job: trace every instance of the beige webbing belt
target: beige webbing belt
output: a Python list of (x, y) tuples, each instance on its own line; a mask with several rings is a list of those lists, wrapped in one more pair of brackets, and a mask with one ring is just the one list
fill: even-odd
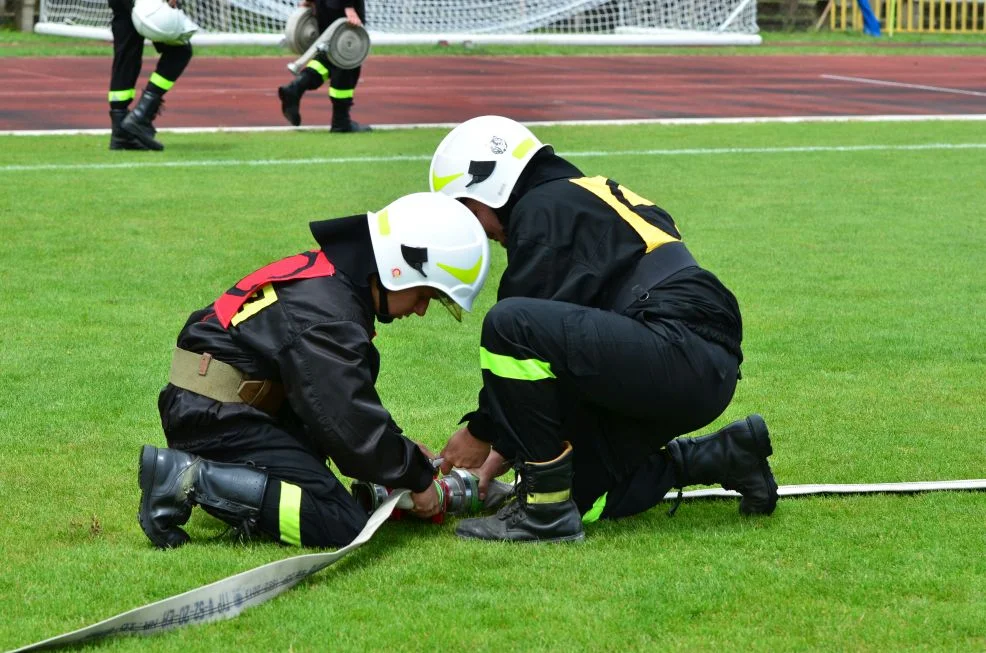
[(215, 359), (208, 353), (201, 354), (175, 347), (168, 381), (172, 384), (223, 403), (245, 403), (270, 413), (276, 412), (283, 400), (283, 391), (281, 385), (268, 380), (250, 379), (236, 367)]
[(199, 354), (176, 347), (174, 351), (169, 380), (172, 384), (221, 402), (244, 402), (239, 395), (240, 384), (245, 380), (245, 375), (233, 366), (214, 359), (210, 354)]

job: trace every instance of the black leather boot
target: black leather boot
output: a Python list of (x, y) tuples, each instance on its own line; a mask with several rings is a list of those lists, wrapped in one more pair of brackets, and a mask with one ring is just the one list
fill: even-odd
[(300, 106), (300, 102), (303, 95), (307, 88), (307, 86), (302, 75), (297, 75), (293, 81), (278, 88), (278, 96), (281, 102), (281, 109), (282, 113), (289, 123), (294, 126), (301, 126)]
[(155, 139), (156, 130), (152, 122), (157, 115), (162, 103), (163, 96), (154, 90), (146, 89), (142, 94), (136, 106), (121, 123), (121, 129), (138, 141), (148, 149), (158, 151), (164, 150), (164, 146)]
[(367, 132), (372, 131), (372, 127), (353, 121), (350, 117), (350, 110), (353, 103), (351, 99), (342, 99), (332, 98), (333, 114), (330, 132), (341, 133), (346, 133)]
[(193, 506), (198, 504), (215, 516), (235, 526), (249, 528), (255, 521), (260, 511), (268, 479), (267, 473), (247, 465), (216, 463), (175, 449), (161, 449), (148, 445), (142, 447), (138, 478), (142, 494), (138, 519), (147, 537), (159, 548), (175, 548), (186, 543), (190, 537), (179, 527), (188, 521)]
[(467, 539), (549, 542), (576, 541), (584, 539), (581, 516), (571, 496), (572, 476), (572, 446), (566, 442), (564, 451), (557, 459), (542, 463), (520, 463), (517, 467), (518, 481), (515, 500), (499, 510), (496, 514), (489, 517), (463, 520), (456, 529), (456, 534)]
[(109, 150), (146, 150), (148, 149), (126, 132), (121, 129), (121, 123), (129, 113), (126, 109), (111, 109), (109, 113), (111, 120), (112, 129)]
[(755, 414), (726, 426), (717, 432), (696, 438), (679, 438), (671, 441), (666, 447), (676, 469), (676, 488), (694, 484), (719, 484), (727, 490), (735, 490), (742, 495), (739, 508), (740, 512), (747, 515), (758, 514), (770, 515), (774, 510), (778, 499), (777, 485), (766, 458), (773, 453), (767, 427), (762, 417)]

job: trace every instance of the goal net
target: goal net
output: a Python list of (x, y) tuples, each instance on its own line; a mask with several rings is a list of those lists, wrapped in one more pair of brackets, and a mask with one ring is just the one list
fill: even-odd
[[(455, 43), (496, 44), (546, 43), (579, 45), (610, 44), (643, 45), (751, 45), (760, 43), (756, 21), (756, 0), (368, 0), (367, 22), (373, 44)], [(297, 0), (184, 0), (181, 7), (203, 29), (193, 37), (193, 44), (241, 43), (280, 44), (286, 19), (298, 4)], [(41, 0), (40, 19), (34, 30), (40, 33), (110, 39), (111, 12), (105, 0)]]

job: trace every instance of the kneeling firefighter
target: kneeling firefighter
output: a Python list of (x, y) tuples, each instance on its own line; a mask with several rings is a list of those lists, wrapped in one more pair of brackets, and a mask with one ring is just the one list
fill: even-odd
[(669, 213), (615, 181), (601, 176), (588, 177), (518, 122), (500, 116), (482, 116), (458, 125), (438, 146), (431, 162), (430, 187), (463, 201), (491, 237), (506, 247), (508, 264), (499, 282), (498, 301), (484, 318), (480, 352), (483, 380), (477, 410), (465, 416), (466, 426), (454, 433), (443, 451), (443, 472), (451, 467), (480, 468), (481, 485), (513, 465), (517, 472), (517, 500), (490, 517), (461, 521), (456, 532), (464, 538), (528, 541), (567, 541), (583, 539), (583, 522), (638, 514), (660, 502), (671, 488), (695, 484), (720, 484), (741, 493), (740, 511), (745, 514), (771, 514), (777, 501), (777, 487), (767, 460), (772, 450), (766, 423), (755, 414), (702, 438), (677, 438), (715, 421), (732, 400), (742, 360), (742, 325), (738, 301), (720, 280), (694, 260)]
[(388, 487), (410, 488), (416, 516), (433, 516), (440, 508), (428, 451), (403, 435), (375, 391), (380, 356), (372, 343), (375, 319), (384, 323), (412, 314), (424, 316), (432, 299), (440, 300), (459, 320), (483, 286), (489, 267), (489, 246), (481, 227), (461, 204), (441, 194), (417, 193), (398, 199), (378, 212), (310, 223), (319, 248), (283, 259), (247, 275), (209, 306), (192, 314), (178, 336), (168, 383), (159, 395), (159, 411), (169, 448), (142, 447), (139, 470), (141, 528), (158, 548), (178, 547), (190, 539), (182, 528), (195, 505), (249, 534), (255, 531), (292, 545), (323, 547), (346, 545), (360, 532), (369, 517), (325, 464), (329, 457), (345, 475)]

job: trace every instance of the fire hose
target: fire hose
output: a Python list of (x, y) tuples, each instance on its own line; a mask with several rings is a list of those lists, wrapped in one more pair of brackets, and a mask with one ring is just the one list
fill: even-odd
[[(351, 543), (333, 552), (300, 555), (267, 564), (157, 602), (133, 609), (89, 626), (17, 649), (11, 653), (59, 648), (119, 635), (149, 635), (186, 626), (233, 618), (247, 608), (264, 602), (286, 591), (308, 577), (329, 566), (367, 542), (398, 507), (409, 508), (410, 491), (405, 489), (389, 490), (364, 482), (362, 490), (353, 488), (359, 502), (358, 492), (369, 492), (375, 509), (363, 529)], [(779, 486), (779, 497), (796, 497), (814, 495), (848, 495), (890, 493), (910, 494), (937, 491), (986, 491), (986, 479), (969, 480), (860, 484), (814, 484)], [(490, 485), (494, 501), (479, 502), (478, 494), (468, 495), (475, 489), (474, 476), (463, 470), (452, 470), (460, 481), (452, 481), (445, 486), (452, 495), (442, 498), (445, 507), (454, 506), (466, 512), (474, 511), (482, 504), (505, 501), (508, 496), (500, 496), (508, 484)], [(737, 492), (720, 489), (702, 489), (682, 493), (684, 499), (739, 497)], [(674, 500), (677, 493), (668, 493), (666, 500)]]

